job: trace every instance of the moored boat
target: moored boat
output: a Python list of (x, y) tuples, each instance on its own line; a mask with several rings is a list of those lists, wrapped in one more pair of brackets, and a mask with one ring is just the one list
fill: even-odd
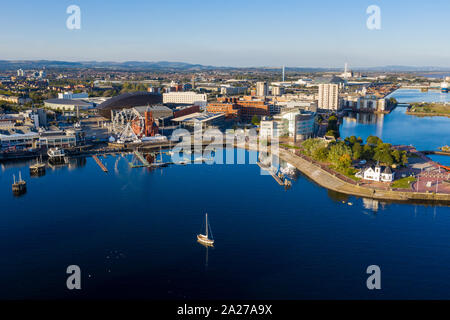
[(202, 244), (203, 245), (211, 247), (214, 245), (214, 240), (209, 238), (209, 229), (208, 218), (208, 214), (206, 214), (205, 219), (206, 227), (205, 234), (201, 234), (197, 235), (198, 242)]

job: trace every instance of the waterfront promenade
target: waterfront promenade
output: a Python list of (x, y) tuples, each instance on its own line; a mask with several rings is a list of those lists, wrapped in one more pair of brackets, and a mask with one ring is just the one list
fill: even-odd
[(312, 180), (321, 186), (334, 191), (350, 195), (382, 200), (407, 201), (415, 200), (418, 201), (436, 201), (450, 203), (450, 194), (442, 193), (420, 192), (392, 190), (375, 189), (361, 186), (356, 182), (319, 165), (302, 155), (296, 153), (294, 149), (286, 149), (280, 148), (279, 153), (280, 158), (288, 162)]

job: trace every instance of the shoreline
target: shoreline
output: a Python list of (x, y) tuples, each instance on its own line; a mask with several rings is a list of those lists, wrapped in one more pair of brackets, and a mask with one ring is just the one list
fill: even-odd
[(405, 113), (408, 115), (420, 117), (446, 117), (450, 118), (450, 114), (446, 114), (430, 113), (415, 112), (411, 112), (407, 110)]
[(349, 195), (372, 199), (383, 200), (389, 200), (405, 202), (412, 201), (429, 201), (443, 203), (450, 207), (450, 194), (432, 193), (420, 193), (411, 191), (379, 190), (360, 186), (357, 184), (353, 184), (345, 181), (333, 174), (325, 170), (313, 163), (297, 155), (293, 151), (289, 151), (281, 148), (279, 150), (279, 157), (283, 160), (288, 162), (313, 181), (322, 187), (334, 191)]
[[(323, 188), (344, 194), (365, 198), (373, 199), (405, 202), (412, 201), (425, 201), (442, 203), (450, 207), (450, 194), (438, 193), (421, 193), (412, 191), (386, 190), (376, 189), (364, 187), (353, 181), (349, 182), (339, 177), (339, 174), (331, 170), (326, 170), (312, 161), (296, 154), (294, 149), (287, 149), (279, 147), (278, 157), (294, 166), (302, 173)], [(97, 154), (109, 154), (114, 153), (129, 152), (133, 149), (138, 149), (149, 151), (154, 149), (158, 150), (161, 147), (166, 149), (174, 146), (168, 143), (154, 145), (141, 145), (136, 148), (130, 148), (127, 146), (120, 150), (109, 149), (97, 150), (93, 152), (87, 152), (79, 154), (73, 154), (72, 157), (91, 157)], [(244, 146), (235, 144), (235, 148), (239, 148), (254, 151), (259, 151), (247, 144)], [(10, 159), (13, 161), (18, 159)]]

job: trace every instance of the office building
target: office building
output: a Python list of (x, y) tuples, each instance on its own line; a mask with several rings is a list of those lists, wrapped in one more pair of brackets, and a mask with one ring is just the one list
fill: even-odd
[(169, 93), (163, 93), (163, 103), (166, 104), (188, 104), (192, 105), (193, 104), (198, 105), (202, 107), (206, 106), (207, 102), (207, 95), (205, 94), (198, 94), (195, 92), (171, 92)]

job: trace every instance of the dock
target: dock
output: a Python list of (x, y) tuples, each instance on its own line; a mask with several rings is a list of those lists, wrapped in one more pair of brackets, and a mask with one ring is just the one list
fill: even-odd
[(259, 162), (257, 162), (258, 166), (262, 169), (269, 172), (270, 174), (280, 186), (290, 187), (291, 186), (291, 182), (289, 180), (285, 178), (283, 179), (279, 176), (272, 170), (266, 166)]
[(135, 155), (142, 164), (142, 166), (147, 167), (151, 166), (150, 165), (150, 164), (145, 158), (142, 153), (141, 153), (138, 151), (134, 151), (134, 153)]
[(105, 173), (109, 171), (108, 170), (104, 165), (99, 159), (96, 155), (94, 155), (92, 156), (95, 161), (99, 166)]

